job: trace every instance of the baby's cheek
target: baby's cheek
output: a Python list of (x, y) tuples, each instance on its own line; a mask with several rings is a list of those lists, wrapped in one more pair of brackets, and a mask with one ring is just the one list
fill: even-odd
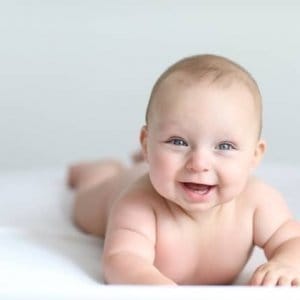
[(170, 171), (175, 168), (178, 164), (173, 156), (163, 151), (159, 152), (153, 153), (152, 154), (149, 158), (149, 164), (151, 168), (156, 170), (159, 172), (166, 172)]
[(164, 183), (169, 180), (172, 176), (173, 171), (172, 170), (172, 165), (168, 164), (166, 161), (162, 160), (156, 160), (149, 164), (149, 169), (150, 175), (153, 179), (154, 180), (159, 183)]
[(149, 163), (149, 168), (150, 178), (152, 183), (154, 187), (160, 194), (164, 194), (169, 188), (170, 184), (175, 180), (176, 172), (176, 164), (171, 161), (168, 159), (164, 159), (161, 157), (157, 157), (157, 158), (150, 162)]
[(227, 165), (227, 167), (223, 169), (222, 174), (223, 172), (222, 180), (224, 185), (228, 185), (233, 186), (238, 189), (243, 187), (247, 181), (248, 177), (249, 177), (249, 173), (246, 169), (246, 168), (240, 165)]

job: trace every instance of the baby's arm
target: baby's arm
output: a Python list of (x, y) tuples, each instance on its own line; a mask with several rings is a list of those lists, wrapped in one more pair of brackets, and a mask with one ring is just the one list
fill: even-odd
[(300, 285), (300, 223), (292, 219), (292, 217), (284, 201), (279, 193), (270, 187), (263, 186), (261, 191), (263, 196), (255, 211), (254, 218), (254, 243), (264, 249), (268, 262), (262, 265), (256, 270), (251, 279), (250, 284), (255, 285)]
[(105, 239), (103, 258), (104, 275), (105, 279), (108, 283), (121, 284), (176, 284), (165, 276), (154, 266), (156, 233), (156, 220), (154, 211), (148, 203), (144, 196), (139, 199), (135, 197), (121, 200), (116, 206), (113, 211), (109, 221), (108, 230)]

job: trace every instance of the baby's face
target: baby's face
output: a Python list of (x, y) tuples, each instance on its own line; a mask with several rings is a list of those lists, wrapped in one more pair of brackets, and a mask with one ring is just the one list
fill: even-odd
[(169, 80), (161, 86), (156, 96), (148, 126), (143, 129), (141, 136), (142, 144), (146, 158), (149, 164), (149, 172), (152, 184), (159, 194), (165, 198), (176, 203), (188, 211), (203, 211), (234, 199), (243, 191), (251, 172), (258, 162), (264, 150), (264, 143), (258, 140), (258, 113), (254, 104), (253, 96), (243, 84), (235, 82), (228, 87), (222, 87), (207, 82), (186, 84)]

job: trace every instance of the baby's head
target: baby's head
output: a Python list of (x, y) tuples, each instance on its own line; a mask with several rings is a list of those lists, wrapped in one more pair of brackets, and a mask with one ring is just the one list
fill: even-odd
[(212, 55), (201, 55), (186, 58), (176, 63), (164, 72), (157, 81), (152, 91), (146, 114), (146, 123), (141, 132), (141, 143), (144, 155), (149, 164), (149, 175), (153, 186), (160, 195), (178, 204), (187, 210), (204, 209), (232, 200), (244, 189), (252, 171), (258, 163), (264, 152), (265, 144), (260, 138), (262, 123), (262, 111), (261, 96), (256, 82), (247, 71), (235, 63), (223, 57)]
[(223, 88), (225, 89), (233, 86), (234, 84), (248, 91), (252, 96), (256, 115), (255, 126), (257, 129), (257, 137), (260, 138), (262, 127), (262, 102), (259, 88), (255, 80), (248, 71), (236, 63), (224, 57), (213, 55), (197, 55), (182, 59), (171, 66), (160, 76), (153, 87), (146, 111), (146, 125), (151, 124), (151, 119), (157, 112), (163, 99), (161, 96), (161, 92), (162, 88), (174, 86), (188, 87), (188, 86), (200, 84), (215, 86), (217, 88)]

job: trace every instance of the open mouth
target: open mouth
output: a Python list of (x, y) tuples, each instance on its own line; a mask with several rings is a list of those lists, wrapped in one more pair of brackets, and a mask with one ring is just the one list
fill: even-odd
[(183, 183), (184, 187), (189, 190), (193, 192), (200, 193), (198, 194), (204, 195), (208, 193), (211, 189), (213, 187), (212, 185), (200, 184), (188, 182), (184, 182), (186, 183)]
[(215, 185), (202, 184), (190, 182), (182, 182), (181, 184), (187, 196), (186, 200), (187, 199), (192, 202), (198, 202), (209, 201), (211, 198), (211, 193), (212, 191), (215, 187)]

